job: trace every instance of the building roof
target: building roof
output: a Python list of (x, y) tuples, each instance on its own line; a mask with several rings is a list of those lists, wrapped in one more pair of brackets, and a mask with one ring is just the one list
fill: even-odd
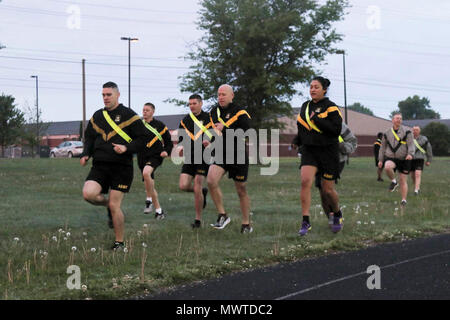
[(437, 122), (445, 124), (450, 130), (450, 119), (421, 119), (419, 120), (404, 120), (403, 123), (404, 124), (411, 127), (416, 126), (420, 126), (418, 127), (423, 128), (427, 125), (432, 122)]

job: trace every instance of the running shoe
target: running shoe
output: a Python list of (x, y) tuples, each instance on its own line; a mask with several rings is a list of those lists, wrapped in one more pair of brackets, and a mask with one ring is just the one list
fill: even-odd
[(109, 208), (110, 207), (107, 207), (108, 217), (108, 227), (111, 229), (115, 228), (114, 227), (113, 221), (112, 218), (111, 212)]
[(395, 191), (395, 190), (398, 186), (398, 182), (391, 182), (391, 183), (389, 187), (389, 191), (391, 192)]
[(298, 233), (299, 233), (300, 236), (304, 236), (308, 233), (307, 232), (311, 230), (312, 228), (311, 224), (305, 221), (303, 221), (302, 224), (301, 228)]
[(401, 206), (406, 206), (407, 202), (406, 200), (402, 200), (401, 202)]
[(115, 241), (111, 249), (114, 251), (116, 251), (123, 250), (125, 247), (124, 243), (122, 242)]
[(202, 187), (202, 193), (204, 198), (203, 205), (203, 209), (205, 208), (207, 204), (206, 197), (208, 192), (208, 188), (204, 187), (203, 189)]
[(165, 219), (165, 213), (163, 209), (161, 212), (162, 213), (159, 213), (155, 212), (155, 219), (157, 220), (161, 220)]
[(231, 219), (225, 214), (219, 214), (218, 218), (215, 224), (212, 224), (210, 225), (216, 229), (223, 229), (227, 226), (226, 225), (230, 223)]
[(343, 225), (343, 217), (334, 217), (333, 220), (333, 224), (331, 225), (331, 229), (333, 233), (338, 233), (341, 229), (342, 231)]
[(381, 178), (378, 178), (377, 181), (382, 182), (385, 180)]
[(201, 228), (201, 221), (199, 220), (195, 220), (194, 223), (191, 224), (191, 227), (194, 229)]
[(415, 196), (419, 195), (420, 190), (415, 190), (414, 193)]
[(245, 234), (246, 233), (252, 233), (253, 231), (253, 230), (252, 226), (248, 225), (242, 225), (241, 228), (241, 233)]
[(144, 214), (148, 214), (152, 212), (153, 208), (153, 206), (152, 201), (148, 200), (146, 200), (145, 203)]

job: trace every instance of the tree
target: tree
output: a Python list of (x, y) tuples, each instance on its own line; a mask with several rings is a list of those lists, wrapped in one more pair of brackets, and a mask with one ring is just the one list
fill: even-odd
[(356, 102), (351, 105), (347, 107), (348, 109), (373, 116), (374, 116), (374, 114), (372, 110), (368, 108), (363, 106), (361, 103), (357, 102)]
[(0, 145), (2, 150), (1, 153), (1, 157), (4, 157), (4, 149), (9, 145), (14, 144), (21, 135), (23, 127), (25, 123), (24, 115), (21, 111), (17, 109), (14, 103), (15, 99), (12, 95), (6, 95), (2, 94), (0, 97)]
[(50, 123), (46, 123), (42, 122), (41, 113), (42, 115), (42, 109), (37, 110), (37, 106), (31, 107), (27, 104), (25, 108), (25, 114), (26, 124), (27, 124), (22, 136), (23, 140), (27, 142), (31, 149), (31, 154), (33, 158), (35, 154), (35, 150), (36, 148), (38, 153), (40, 153), (38, 149), (40, 145), (42, 135), (49, 127)]
[(391, 118), (394, 113), (401, 112), (403, 120), (431, 119), (440, 119), (440, 114), (431, 109), (430, 103), (429, 99), (425, 98), (421, 98), (417, 95), (412, 96), (414, 97), (409, 97), (405, 100), (398, 102), (398, 109), (391, 113)]
[(437, 122), (431, 122), (421, 130), (421, 134), (427, 137), (431, 144), (433, 150), (433, 154), (439, 156), (445, 156), (449, 154), (450, 146), (450, 132), (448, 128), (445, 124)]
[(202, 0), (198, 28), (206, 33), (193, 47), (187, 58), (196, 62), (182, 78), (181, 85), (181, 92), (201, 93), (206, 101), (215, 101), (218, 87), (226, 82), (231, 85), (235, 92), (235, 100), (238, 104), (246, 106), (256, 128), (278, 128), (283, 126), (278, 120), (280, 116), (292, 114), (292, 108), (289, 102), (297, 92), (295, 85), (308, 83), (317, 72), (313, 66), (323, 61), (327, 54), (336, 52), (335, 43), (341, 40), (341, 35), (337, 34), (331, 23), (342, 20), (348, 0), (330, 0), (320, 6), (316, 0)]

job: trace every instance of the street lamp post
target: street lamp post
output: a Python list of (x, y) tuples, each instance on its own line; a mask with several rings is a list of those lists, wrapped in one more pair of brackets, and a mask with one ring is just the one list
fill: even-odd
[(138, 41), (138, 38), (125, 37), (121, 37), (121, 40), (125, 40), (128, 41), (128, 105), (130, 109), (131, 107), (131, 86), (130, 82), (131, 78), (131, 42), (135, 42)]
[(35, 78), (36, 88), (36, 139), (38, 148), (39, 150), (39, 113), (38, 94), (38, 77), (37, 75), (33, 75), (29, 77), (31, 78)]
[(345, 51), (343, 50), (337, 50), (336, 53), (338, 54), (342, 54), (343, 58), (343, 68), (344, 86), (344, 100), (345, 120), (345, 124), (348, 124), (347, 111), (347, 105), (346, 86), (346, 76), (345, 57)]

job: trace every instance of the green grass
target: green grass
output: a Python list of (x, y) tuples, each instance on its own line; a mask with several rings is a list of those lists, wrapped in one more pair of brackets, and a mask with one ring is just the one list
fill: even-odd
[[(410, 189), (407, 208), (401, 210), (399, 192), (387, 192), (388, 182), (376, 182), (376, 171), (371, 158), (354, 158), (344, 170), (343, 177), (337, 186), (345, 219), (344, 229), (337, 236), (331, 233), (319, 206), (318, 191), (313, 192), (311, 221), (314, 229), (305, 237), (296, 236), (301, 222), (299, 198), (300, 183), (299, 178), (298, 159), (281, 159), (279, 173), (274, 176), (259, 176), (259, 167), (251, 166), (248, 185), (252, 206), (254, 233), (241, 236), (239, 203), (232, 180), (224, 179), (222, 185), (227, 210), (233, 220), (225, 230), (214, 230), (208, 225), (216, 220), (216, 212), (210, 197), (203, 218), (203, 228), (195, 232), (189, 227), (194, 218), (193, 193), (181, 193), (177, 188), (180, 168), (167, 161), (157, 170), (156, 180), (162, 206), (168, 214), (166, 220), (158, 221), (142, 213), (145, 197), (143, 184), (135, 166), (135, 179), (130, 193), (125, 196), (123, 207), (126, 217), (126, 241), (129, 252), (112, 253), (109, 249), (114, 239), (113, 232), (107, 228), (106, 209), (89, 205), (82, 199), (81, 188), (90, 168), (80, 166), (77, 159), (0, 159), (0, 216), (2, 221), (0, 236), (0, 299), (116, 299), (151, 293), (180, 284), (217, 277), (227, 273), (346, 250), (352, 250), (387, 241), (397, 241), (449, 230), (449, 158), (438, 158), (424, 171), (421, 196), (414, 197)], [(66, 286), (68, 265), (80, 266), (82, 284), (87, 286), (87, 290), (69, 290)]]

